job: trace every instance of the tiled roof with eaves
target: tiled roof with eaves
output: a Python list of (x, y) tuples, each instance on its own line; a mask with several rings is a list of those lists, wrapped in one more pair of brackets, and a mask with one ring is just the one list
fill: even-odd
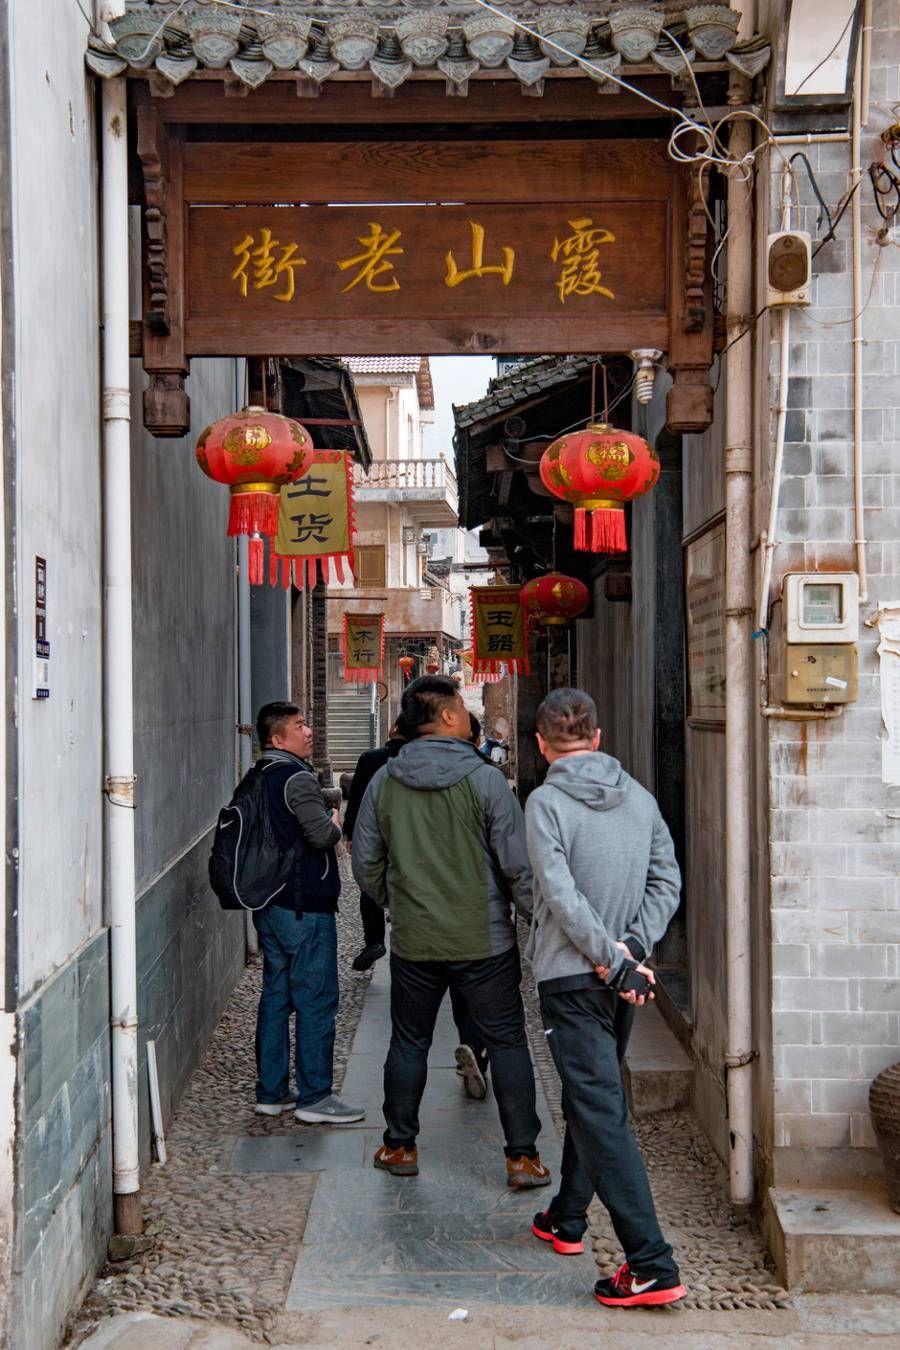
[(541, 95), (546, 77), (574, 73), (575, 64), (603, 90), (614, 88), (608, 76), (628, 66), (661, 71), (683, 81), (688, 63), (700, 69), (724, 62), (753, 77), (767, 65), (771, 47), (761, 35), (739, 44), (737, 34), (739, 14), (728, 5), (624, 4), (619, 0), (593, 0), (547, 5), (538, 0), (501, 0), (502, 18), (472, 0), (236, 0), (127, 0), (125, 15), (111, 21), (111, 42), (92, 35), (87, 54), (88, 68), (104, 78), (126, 73), (146, 76), (156, 94), (164, 95), (192, 76), (219, 72), (225, 83), (252, 90), (270, 79), (296, 79), (299, 92), (316, 92), (334, 76), (370, 78), (375, 93), (391, 94), (409, 79), (443, 77), (448, 95), (466, 95), (470, 80), (484, 77), (517, 79), (525, 92)]

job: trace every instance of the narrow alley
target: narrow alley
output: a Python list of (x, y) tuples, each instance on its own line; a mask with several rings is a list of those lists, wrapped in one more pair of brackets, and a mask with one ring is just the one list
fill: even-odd
[[(257, 1342), (355, 1344), (369, 1308), (400, 1317), (395, 1338), (382, 1329), (384, 1343), (418, 1346), (445, 1332), (450, 1311), (467, 1308), (475, 1330), (543, 1319), (576, 1332), (581, 1317), (597, 1328), (616, 1318), (592, 1301), (593, 1265), (588, 1256), (562, 1259), (529, 1234), (530, 1219), (546, 1195), (510, 1192), (503, 1184), (501, 1132), (491, 1094), (483, 1104), (466, 1098), (452, 1066), (455, 1043), (449, 1013), (441, 1010), (424, 1105), (420, 1177), (399, 1180), (373, 1170), (370, 1157), (381, 1137), (381, 1070), (389, 1033), (387, 967), (381, 961), (370, 976), (350, 971), (350, 957), (358, 942), (355, 889), (345, 860), (339, 936), (342, 991), (336, 1054), (336, 1083), (367, 1108), (365, 1123), (336, 1129), (298, 1125), (290, 1114), (270, 1120), (253, 1114), (253, 1029), (261, 966), (250, 964), (184, 1097), (167, 1140), (169, 1161), (149, 1169), (146, 1192), (148, 1250), (105, 1268), (72, 1327), (76, 1344), (117, 1314), (143, 1312), (231, 1326)], [(763, 1247), (751, 1224), (731, 1210), (722, 1167), (688, 1112), (666, 1110), (636, 1119), (662, 1221), (672, 1237), (690, 1293), (683, 1310), (662, 1324), (678, 1334), (719, 1323), (731, 1333), (741, 1327), (782, 1337), (800, 1328), (791, 1299), (767, 1267)], [(533, 987), (526, 972), (525, 988), (532, 1054), (537, 1068), (542, 1157), (558, 1172), (561, 1118), (558, 1081), (540, 1027)], [(617, 1264), (618, 1254), (605, 1215), (595, 1201), (591, 1229), (594, 1263), (603, 1272)], [(334, 1336), (325, 1330), (334, 1315), (352, 1328)], [(111, 1344), (129, 1350), (126, 1331)]]

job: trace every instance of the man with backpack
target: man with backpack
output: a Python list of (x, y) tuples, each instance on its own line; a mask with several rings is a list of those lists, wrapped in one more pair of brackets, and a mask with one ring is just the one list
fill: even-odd
[[(338, 810), (329, 812), (309, 758), (312, 748), (312, 730), (296, 704), (281, 701), (264, 704), (257, 717), (257, 731), (263, 754), (254, 769), (261, 775), (265, 805), (276, 840), (287, 855), (293, 849), (293, 860), (285, 887), (252, 914), (263, 955), (263, 982), (256, 1027), (257, 1114), (273, 1116), (294, 1108), (296, 1119), (308, 1123), (350, 1123), (364, 1119), (364, 1109), (344, 1102), (333, 1090), (333, 1053), (338, 999), (336, 910), (340, 888), (335, 846), (342, 836)], [(289, 1022), (295, 1016), (296, 1100), (289, 1098)]]

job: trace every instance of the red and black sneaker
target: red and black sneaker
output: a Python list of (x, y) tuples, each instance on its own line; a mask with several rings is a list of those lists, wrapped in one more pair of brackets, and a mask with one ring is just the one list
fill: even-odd
[(678, 1275), (644, 1278), (629, 1268), (625, 1262), (611, 1278), (598, 1280), (594, 1287), (594, 1296), (602, 1305), (614, 1307), (659, 1306), (676, 1302), (686, 1297), (687, 1290), (679, 1281)]
[(553, 1249), (558, 1254), (566, 1255), (583, 1253), (584, 1245), (580, 1235), (576, 1236), (571, 1233), (567, 1233), (564, 1226), (559, 1226), (552, 1221), (548, 1210), (535, 1215), (531, 1227), (532, 1234), (543, 1241), (552, 1243)]

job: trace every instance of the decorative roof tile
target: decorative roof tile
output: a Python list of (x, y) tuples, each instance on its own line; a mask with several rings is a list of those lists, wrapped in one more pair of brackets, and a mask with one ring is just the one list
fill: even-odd
[(473, 0), (251, 0), (189, 0), (127, 0), (126, 14), (111, 21), (111, 44), (91, 36), (85, 58), (92, 72), (106, 78), (129, 72), (148, 75), (157, 94), (169, 91), (196, 72), (221, 71), (223, 79), (255, 88), (272, 77), (292, 73), (317, 87), (342, 70), (368, 72), (378, 92), (389, 94), (418, 71), (437, 70), (445, 77), (448, 94), (466, 94), (469, 80), (483, 71), (515, 77), (525, 93), (542, 94), (545, 78), (580, 58), (593, 64), (583, 72), (608, 91), (616, 87), (604, 76), (622, 64), (651, 62), (674, 77), (685, 76), (685, 62), (726, 60), (747, 75), (757, 75), (771, 57), (768, 42), (759, 36), (737, 44), (738, 12), (722, 2), (699, 6), (595, 0), (556, 4), (538, 0), (503, 0), (509, 18), (497, 17)]

